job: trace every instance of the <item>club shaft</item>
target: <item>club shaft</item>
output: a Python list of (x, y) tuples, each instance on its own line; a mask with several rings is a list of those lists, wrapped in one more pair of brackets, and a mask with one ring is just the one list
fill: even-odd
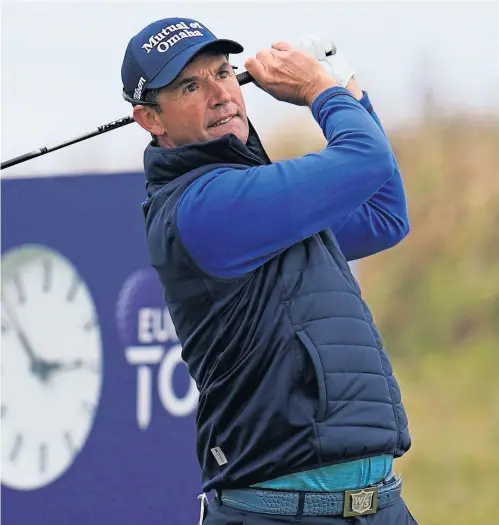
[[(24, 154), (1, 163), (1, 170), (5, 169), (40, 156), (66, 147), (96, 136), (101, 135), (129, 124), (136, 121), (130, 116), (128, 116), (112, 122), (99, 126), (96, 130), (72, 139), (68, 140), (50, 148), (44, 147)], [(249, 83), (254, 80), (248, 72), (242, 72), (236, 76), (238, 82), (241, 86)]]

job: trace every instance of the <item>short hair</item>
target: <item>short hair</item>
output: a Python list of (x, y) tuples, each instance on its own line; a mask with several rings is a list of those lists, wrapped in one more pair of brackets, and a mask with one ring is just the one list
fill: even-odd
[[(161, 89), (162, 88), (157, 88), (153, 89), (146, 89), (142, 96), (142, 100), (149, 103), (148, 106), (152, 108), (159, 113), (161, 113), (162, 109), (159, 104), (158, 99)], [(137, 105), (141, 105), (141, 101), (132, 102), (132, 107), (136, 107)]]

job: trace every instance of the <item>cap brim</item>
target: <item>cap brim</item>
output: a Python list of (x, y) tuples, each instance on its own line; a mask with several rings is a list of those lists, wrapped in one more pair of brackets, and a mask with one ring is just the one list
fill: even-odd
[(244, 48), (238, 43), (232, 40), (224, 39), (219, 39), (194, 45), (181, 52), (165, 65), (163, 69), (151, 80), (146, 89), (155, 89), (164, 87), (170, 84), (175, 80), (190, 61), (201, 51), (210, 47), (219, 49), (222, 53), (235, 54), (243, 52)]

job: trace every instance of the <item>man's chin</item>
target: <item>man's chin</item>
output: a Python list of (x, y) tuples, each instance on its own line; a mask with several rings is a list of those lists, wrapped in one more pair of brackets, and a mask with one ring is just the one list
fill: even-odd
[(213, 127), (209, 127), (207, 131), (210, 136), (214, 139), (231, 133), (233, 134), (244, 143), (246, 143), (248, 136), (248, 129), (240, 117), (236, 116), (230, 121), (228, 123)]

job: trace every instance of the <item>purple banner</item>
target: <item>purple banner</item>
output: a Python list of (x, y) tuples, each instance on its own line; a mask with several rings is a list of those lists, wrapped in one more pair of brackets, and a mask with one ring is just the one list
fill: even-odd
[(182, 525), (196, 523), (199, 513), (200, 474), (196, 456), (195, 423), (197, 391), (180, 356), (180, 346), (155, 273), (149, 266), (141, 204), (145, 196), (145, 182), (142, 173), (5, 180), (2, 185), (2, 523), (9, 525)]

